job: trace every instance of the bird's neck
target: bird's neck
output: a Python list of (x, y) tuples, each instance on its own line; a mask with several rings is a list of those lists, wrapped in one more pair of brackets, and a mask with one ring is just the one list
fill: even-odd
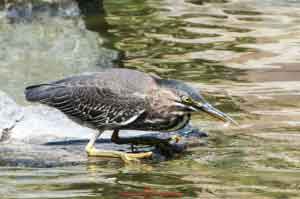
[(149, 94), (149, 103), (150, 107), (149, 108), (151, 109), (150, 113), (152, 113), (156, 115), (159, 115), (169, 117), (172, 115), (175, 116), (181, 116), (186, 114), (186, 112), (177, 108), (177, 104), (173, 101), (178, 100), (177, 97), (172, 90), (163, 88), (157, 88), (159, 89), (152, 90)]
[(169, 128), (165, 131), (169, 131), (170, 132), (179, 130), (183, 128), (189, 123), (190, 119), (190, 117), (191, 117), (189, 113), (187, 114), (185, 114), (181, 116), (177, 116), (174, 120), (170, 121), (169, 126)]

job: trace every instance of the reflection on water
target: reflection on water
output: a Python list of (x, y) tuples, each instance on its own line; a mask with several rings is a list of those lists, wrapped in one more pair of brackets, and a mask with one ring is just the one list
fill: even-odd
[(87, 16), (86, 23), (105, 36), (110, 41), (110, 45), (124, 53), (123, 67), (132, 68), (157, 73), (161, 76), (186, 80), (206, 93), (208, 99), (220, 109), (230, 113), (240, 123), (240, 127), (223, 127), (221, 123), (198, 116), (192, 122), (210, 132), (207, 145), (190, 149), (190, 153), (179, 159), (152, 165), (141, 165), (137, 167), (123, 167), (113, 161), (103, 164), (88, 163), (80, 166), (44, 169), (0, 168), (0, 194), (12, 198), (119, 198), (122, 191), (142, 191), (146, 186), (161, 191), (173, 191), (182, 192), (186, 198), (273, 198), (277, 199), (288, 198), (299, 198), (300, 184), (300, 88), (299, 51), (300, 15), (300, 5), (298, 1), (256, 0), (231, 1), (211, 0), (179, 0), (175, 3), (171, 0), (149, 0), (145, 1), (127, 0), (122, 1), (108, 0), (104, 2), (106, 28), (103, 34), (97, 23), (97, 18), (102, 19), (98, 22), (103, 24), (103, 15)]

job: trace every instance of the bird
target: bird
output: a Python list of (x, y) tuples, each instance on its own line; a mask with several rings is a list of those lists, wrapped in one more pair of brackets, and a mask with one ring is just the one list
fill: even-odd
[(179, 130), (185, 127), (189, 122), (193, 114), (202, 112), (207, 113), (225, 122), (237, 124), (233, 119), (226, 114), (215, 108), (205, 100), (201, 93), (194, 88), (183, 81), (172, 79), (165, 79), (153, 73), (147, 73), (132, 69), (118, 68), (111, 68), (99, 71), (70, 76), (60, 80), (29, 86), (25, 88), (25, 97), (27, 101), (41, 103), (60, 110), (72, 120), (81, 125), (97, 130), (90, 139), (85, 148), (88, 156), (113, 157), (120, 158), (127, 163), (145, 158), (151, 157), (152, 152), (127, 153), (119, 151), (96, 149), (94, 145), (96, 141), (105, 130), (113, 130), (112, 141), (118, 143), (119, 135), (119, 131), (128, 130), (170, 132)]

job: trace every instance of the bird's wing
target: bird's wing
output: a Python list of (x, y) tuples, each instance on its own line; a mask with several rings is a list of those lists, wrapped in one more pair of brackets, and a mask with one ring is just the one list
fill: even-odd
[(135, 95), (125, 96), (119, 92), (114, 94), (110, 88), (101, 88), (91, 85), (86, 86), (80, 85), (68, 85), (50, 84), (48, 85), (42, 85), (43, 89), (40, 88), (40, 96), (39, 102), (43, 103), (56, 108), (68, 115), (92, 123), (96, 127), (113, 127), (124, 126), (136, 120), (139, 116), (145, 112), (147, 104), (146, 100), (141, 96)]

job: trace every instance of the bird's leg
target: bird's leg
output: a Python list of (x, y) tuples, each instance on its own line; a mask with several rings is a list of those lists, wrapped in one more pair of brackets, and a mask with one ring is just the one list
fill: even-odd
[[(130, 144), (131, 152), (135, 152), (136, 151), (136, 147), (135, 149), (134, 144), (137, 140), (137, 138), (120, 138), (119, 135), (119, 130), (115, 129), (113, 132), (112, 136), (111, 137), (111, 141), (117, 144)], [(145, 154), (141, 152), (140, 152), (139, 154)], [(147, 152), (146, 154), (150, 153), (151, 152)]]
[(119, 133), (118, 135), (119, 130), (114, 130), (113, 135), (112, 133), (111, 141), (117, 144), (130, 144), (133, 152), (133, 146), (136, 145), (149, 145), (151, 146), (156, 145), (162, 143), (168, 144), (171, 143), (177, 143), (181, 140), (181, 136), (179, 135), (161, 136), (158, 134), (149, 134), (132, 137), (122, 137), (124, 138), (119, 137)]
[(131, 144), (129, 145), (133, 146), (133, 144), (137, 144), (138, 140), (139, 142), (140, 137), (136, 137), (122, 138), (119, 137), (119, 130), (114, 130), (112, 136), (111, 135), (111, 140), (113, 143), (120, 144)]
[(112, 136), (111, 137), (111, 141), (115, 143), (119, 143), (118, 142), (120, 139), (119, 134), (119, 130), (114, 130)]
[(119, 151), (107, 150), (100, 150), (95, 148), (94, 145), (97, 139), (103, 132), (103, 130), (101, 131), (99, 131), (93, 135), (93, 136), (90, 140), (85, 149), (88, 155), (88, 156), (107, 157), (121, 158), (125, 163), (130, 163), (134, 161), (138, 161), (138, 159), (144, 158), (151, 157), (152, 153), (153, 152), (139, 153), (135, 153), (137, 154), (131, 153), (133, 154)]
[(134, 152), (135, 151), (135, 147), (134, 144), (132, 144), (130, 146), (131, 148), (131, 152)]

